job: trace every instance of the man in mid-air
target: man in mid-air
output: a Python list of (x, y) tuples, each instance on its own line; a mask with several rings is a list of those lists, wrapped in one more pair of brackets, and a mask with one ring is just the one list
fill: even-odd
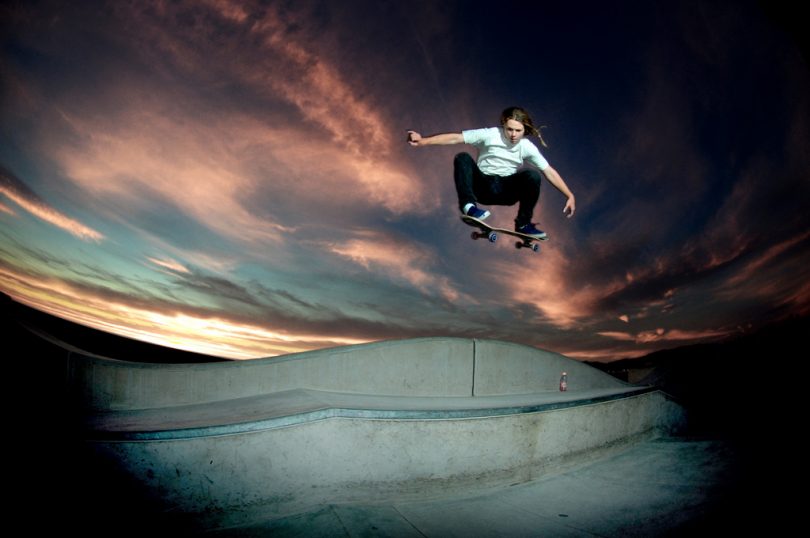
[[(430, 145), (471, 144), (479, 150), (477, 162), (467, 153), (459, 153), (454, 160), (454, 176), (460, 209), (463, 214), (481, 220), (486, 219), (491, 213), (487, 210), (479, 208), (477, 204), (490, 205), (512, 205), (520, 203), (515, 221), (515, 230), (539, 239), (546, 239), (546, 233), (536, 228), (532, 221), (534, 208), (539, 198), (542, 173), (567, 199), (563, 211), (569, 218), (575, 213), (575, 197), (558, 172), (550, 166), (535, 144), (526, 138), (527, 134), (537, 136), (544, 147), (545, 145), (538, 130), (525, 110), (518, 107), (510, 107), (503, 111), (501, 118), (501, 127), (466, 130), (459, 133), (447, 133), (424, 137), (416, 131), (408, 131), (408, 144), (417, 147)], [(525, 161), (537, 168), (518, 170)]]

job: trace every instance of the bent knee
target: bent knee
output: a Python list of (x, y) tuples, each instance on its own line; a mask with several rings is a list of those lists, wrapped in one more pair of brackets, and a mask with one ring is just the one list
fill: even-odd
[(531, 183), (539, 187), (542, 181), (542, 175), (539, 171), (532, 169), (528, 170), (525, 170), (521, 172), (527, 182)]
[(467, 163), (472, 162), (470, 163), (475, 163), (475, 161), (469, 153), (463, 152), (456, 154), (454, 161), (456, 163)]

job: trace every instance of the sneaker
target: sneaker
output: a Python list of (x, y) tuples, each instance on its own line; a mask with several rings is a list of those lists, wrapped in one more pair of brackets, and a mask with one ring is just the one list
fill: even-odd
[(543, 231), (536, 228), (533, 223), (529, 223), (521, 226), (516, 226), (516, 230), (517, 232), (532, 236), (538, 239), (543, 240), (547, 239), (547, 234)]
[(473, 204), (466, 209), (465, 215), (479, 220), (483, 220), (490, 216), (490, 212), (487, 210), (482, 210)]

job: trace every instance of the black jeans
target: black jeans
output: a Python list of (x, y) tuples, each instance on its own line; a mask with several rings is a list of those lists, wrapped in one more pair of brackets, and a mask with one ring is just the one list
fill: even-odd
[(468, 203), (488, 205), (512, 205), (519, 203), (518, 213), (515, 220), (516, 228), (532, 222), (534, 208), (539, 198), (541, 181), (541, 174), (533, 169), (522, 170), (508, 176), (500, 176), (488, 175), (481, 172), (472, 156), (467, 153), (459, 153), (454, 160), (454, 178), (461, 212)]

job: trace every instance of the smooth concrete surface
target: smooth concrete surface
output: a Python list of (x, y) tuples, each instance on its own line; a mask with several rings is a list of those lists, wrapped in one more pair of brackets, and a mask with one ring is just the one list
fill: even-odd
[(601, 371), (557, 353), (508, 342), (489, 340), (474, 340), (474, 395), (481, 396), (529, 393), (547, 391), (558, 392), (560, 374), (564, 371), (568, 373), (568, 387), (571, 392), (601, 388), (617, 388), (626, 384)]
[(402, 537), (459, 538), (512, 537), (623, 537), (696, 536), (711, 533), (730, 537), (739, 534), (777, 536), (794, 529), (795, 517), (780, 511), (770, 511), (767, 499), (775, 493), (756, 483), (739, 448), (729, 441), (660, 438), (640, 443), (614, 455), (527, 483), (441, 498), (370, 503), (334, 503), (292, 516), (265, 520), (251, 524), (204, 533), (213, 537)]
[[(84, 467), (71, 467), (74, 476), (50, 476), (48, 492), (35, 498), (47, 504), (43, 519), (8, 514), (10, 519), (24, 521), (26, 531), (75, 532), (82, 536), (114, 536), (311, 537), (561, 537), (756, 536), (790, 536), (801, 533), (804, 521), (801, 497), (795, 491), (802, 478), (787, 460), (776, 465), (776, 449), (763, 454), (763, 446), (748, 439), (664, 437), (629, 445), (595, 460), (558, 468), (528, 483), (511, 483), (494, 488), (472, 487), (454, 494), (380, 498), (364, 502), (339, 500), (281, 517), (268, 517), (224, 528), (195, 531), (168, 517), (155, 517), (150, 500), (131, 496), (113, 479), (97, 484), (89, 480)], [(33, 496), (25, 500), (30, 515)]]
[[(127, 413), (125, 421), (108, 416), (88, 432), (87, 445), (97, 460), (152, 501), (171, 523), (196, 529), (210, 529), (288, 515), (337, 502), (373, 502), (377, 500), (450, 494), (535, 480), (550, 471), (593, 460), (660, 434), (663, 421), (679, 422), (681, 409), (657, 391), (641, 391), (612, 394), (583, 393), (578, 401), (570, 391), (558, 401), (560, 393), (545, 394), (546, 407), (527, 395), (484, 399), (479, 408), (439, 399), (447, 409), (436, 409), (435, 402), (399, 401), (398, 406), (378, 397), (358, 399), (351, 395), (320, 395), (324, 402), (331, 396), (339, 406), (331, 409), (363, 411), (343, 416), (287, 416), (283, 422), (254, 420), (227, 425), (180, 429), (159, 412), (150, 418)], [(202, 423), (216, 421), (198, 415)]]
[[(99, 475), (132, 498), (148, 499), (149, 510), (143, 513), (175, 528), (200, 532), (288, 517), (338, 503), (376, 503), (461, 494), (538, 480), (547, 474), (607, 456), (677, 428), (684, 422), (683, 409), (660, 391), (624, 383), (589, 366), (555, 353), (510, 343), (449, 338), (426, 338), (354, 346), (252, 361), (182, 365), (133, 363), (69, 354), (67, 389), (92, 475)], [(569, 391), (559, 392), (560, 372), (567, 371)]]
[(482, 395), (515, 394), (557, 389), (561, 371), (568, 371), (570, 390), (622, 387), (626, 384), (589, 366), (556, 353), (511, 343), (455, 338), (420, 338), (341, 347), (295, 354), (274, 358), (218, 363), (172, 365), (125, 362), (77, 354), (70, 355), (66, 367), (72, 400), (86, 409), (137, 409), (189, 405), (242, 398), (302, 388), (345, 393), (422, 397), (426, 396), (461, 397)]
[[(35, 534), (98, 536), (181, 536), (186, 534), (236, 536), (413, 536), (682, 536), (694, 536), (699, 531), (777, 536), (800, 532), (804, 519), (795, 490), (803, 485), (799, 391), (791, 386), (759, 385), (761, 368), (752, 368), (745, 384), (718, 374), (711, 377), (712, 403), (724, 399), (695, 432), (712, 435), (707, 420), (732, 424), (716, 433), (730, 437), (703, 441), (657, 437), (661, 425), (677, 418), (679, 408), (659, 392), (618, 383), (613, 388), (575, 385), (587, 375), (569, 368), (572, 391), (557, 393), (554, 354), (537, 353), (537, 365), (519, 357), (532, 352), (496, 343), (516, 377), (502, 376), (491, 396), (487, 384), (497, 371), (485, 375), (487, 355), (479, 341), (456, 340), (460, 349), (472, 350), (472, 370), (462, 395), (443, 394), (440, 379), (420, 396), (406, 394), (413, 379), (430, 377), (431, 360), (422, 357), (428, 372), (408, 373), (409, 364), (388, 363), (365, 380), (405, 373), (407, 381), (384, 378), (378, 386), (391, 387), (389, 395), (342, 391), (353, 386), (364, 390), (363, 380), (339, 385), (316, 376), (321, 372), (335, 373), (336, 367), (287, 365), (310, 375), (317, 388), (296, 386), (294, 375), (282, 381), (263, 378), (261, 363), (296, 362), (290, 357), (234, 365), (238, 375), (200, 368), (196, 364), (172, 365), (142, 375), (140, 365), (85, 355), (12, 328), (7, 365), (6, 480), (8, 525)], [(532, 454), (532, 447), (570, 435), (574, 441), (601, 432), (594, 424), (634, 422), (620, 415), (648, 417), (651, 428), (564, 458), (538, 461), (509, 475), (508, 466), (495, 482), (474, 479), (450, 488), (441, 476), (409, 491), (394, 487), (365, 490), (374, 498), (330, 493), (293, 505), (294, 495), (277, 498), (283, 510), (255, 510), (255, 506), (222, 495), (214, 505), (224, 479), (264, 482), (264, 495), (274, 490), (272, 467), (279, 465), (280, 476), (297, 464), (301, 478), (341, 472), (340, 467), (362, 467), (362, 452), (345, 448), (378, 446), (394, 452), (395, 466), (420, 470), (420, 460), (438, 449), (451, 467), (470, 454), (468, 469), (494, 461), (513, 440), (493, 429), (495, 422), (508, 426), (526, 441), (513, 453)], [(440, 422), (486, 425), (465, 437), (457, 429), (452, 440), (473, 448), (463, 453), (431, 441), (431, 434), (385, 441), (391, 430), (371, 428), (375, 423), (404, 424), (413, 432)], [(242, 445), (250, 441), (249, 426), (258, 425), (263, 435), (288, 430), (313, 442), (286, 454), (270, 441), (254, 460)], [(210, 509), (198, 515), (168, 504), (179, 485), (192, 485), (187, 497), (201, 499)], [(179, 466), (157, 465), (172, 459), (150, 456), (190, 442), (204, 447)], [(334, 447), (328, 433), (347, 421), (372, 433)], [(356, 370), (344, 350), (324, 350), (321, 360), (342, 355), (345, 376)], [(602, 409), (571, 420), (560, 412), (575, 413), (577, 407)], [(115, 458), (137, 446), (143, 459), (137, 461)], [(552, 390), (525, 390), (523, 376), (534, 376), (535, 388), (552, 386)], [(360, 351), (383, 356), (387, 342)], [(791, 372), (791, 353), (782, 353), (785, 376)], [(434, 345), (429, 342), (398, 344), (405, 350)], [(343, 460), (329, 457), (342, 449), (348, 456)], [(645, 407), (623, 401), (627, 399), (649, 401)], [(219, 429), (231, 427), (241, 431), (234, 436)], [(708, 406), (691, 406), (690, 416)], [(227, 458), (238, 463), (225, 472)], [(279, 390), (262, 392), (265, 383)], [(436, 371), (442, 374), (440, 349)]]
[[(653, 392), (653, 388), (628, 386), (620, 388), (560, 392), (549, 391), (526, 394), (478, 397), (413, 397), (348, 394), (300, 389), (247, 398), (193, 405), (162, 408), (101, 412), (85, 415), (82, 425), (86, 438), (96, 440), (152, 440), (175, 439), (241, 433), (285, 427), (331, 418), (356, 418), (396, 420), (469, 419), (543, 412), (607, 402)], [(670, 417), (662, 414), (656, 428), (668, 430), (677, 425), (664, 423)]]

